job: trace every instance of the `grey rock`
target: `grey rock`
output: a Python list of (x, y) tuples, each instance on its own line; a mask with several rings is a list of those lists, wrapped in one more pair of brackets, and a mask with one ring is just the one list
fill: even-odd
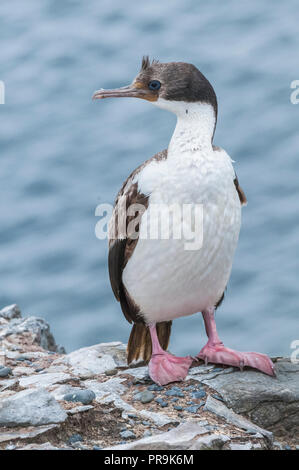
[(160, 412), (159, 413), (146, 410), (141, 410), (139, 414), (144, 418), (148, 419), (154, 422), (156, 426), (163, 426), (177, 421), (177, 419), (169, 416), (164, 413)]
[(133, 396), (133, 400), (138, 401), (142, 400), (141, 399), (141, 396), (142, 392), (136, 392), (138, 393), (134, 393)]
[(198, 399), (203, 398), (206, 396), (206, 392), (204, 390), (200, 390), (198, 391), (192, 392), (191, 394), (192, 398)]
[(115, 449), (130, 450), (185, 450), (191, 447), (196, 437), (206, 433), (205, 427), (198, 421), (188, 421), (169, 431), (140, 439), (122, 446), (114, 446), (106, 448), (105, 450)]
[(15, 318), (21, 318), (21, 311), (18, 305), (14, 304), (7, 306), (0, 310), (0, 317), (1, 317), (7, 320), (11, 320)]
[(273, 430), (281, 430), (295, 436), (299, 429), (299, 364), (291, 363), (287, 358), (279, 361), (275, 364), (276, 378), (271, 377), (255, 370), (238, 371), (228, 374), (220, 374), (215, 378), (202, 381), (217, 391), (223, 398), (226, 404), (236, 412), (246, 414), (252, 421), (260, 426)]
[(85, 405), (81, 406), (78, 406), (74, 408), (67, 410), (66, 411), (68, 415), (72, 415), (85, 412), (86, 411), (93, 409), (94, 407), (90, 405)]
[(74, 434), (69, 437), (67, 442), (69, 443), (67, 444), (72, 444), (77, 442), (81, 442), (83, 441), (83, 437), (79, 434)]
[(186, 408), (186, 411), (190, 412), (188, 413), (192, 413), (194, 414), (198, 412), (198, 408), (199, 410), (204, 404), (204, 402), (202, 402), (199, 404), (193, 405)]
[(104, 352), (106, 350), (100, 345), (95, 345), (95, 346), (84, 348), (74, 351), (67, 355), (63, 359), (64, 363), (71, 366), (72, 372), (75, 376), (83, 378), (90, 378), (96, 375), (104, 373), (108, 370), (115, 369), (117, 365), (115, 360), (113, 356)]
[(172, 389), (166, 391), (165, 394), (166, 396), (177, 397), (184, 397), (184, 394), (179, 388), (175, 387), (170, 388)]
[(123, 395), (127, 391), (127, 387), (121, 383), (126, 379), (119, 377), (114, 377), (104, 382), (99, 382), (96, 380), (88, 380), (84, 381), (84, 385), (94, 392), (96, 396), (97, 401), (101, 401), (104, 399), (106, 403), (113, 401), (113, 398), (118, 395)]
[(18, 383), (18, 379), (14, 378), (11, 379), (1, 380), (0, 385), (0, 392), (11, 388)]
[(4, 337), (15, 334), (17, 335), (29, 332), (32, 333), (35, 343), (39, 345), (43, 348), (50, 351), (58, 351), (61, 353), (64, 351), (63, 348), (58, 348), (54, 338), (50, 330), (49, 324), (41, 318), (31, 316), (27, 318), (13, 318), (9, 323), (6, 329), (2, 329), (1, 336)]
[(267, 438), (271, 443), (273, 440), (273, 434), (267, 430), (263, 429), (247, 420), (247, 419), (237, 414), (232, 410), (227, 408), (225, 404), (209, 396), (204, 407), (204, 411), (209, 411), (223, 418), (228, 422), (242, 429), (244, 429), (253, 433), (259, 433)]
[(168, 406), (168, 403), (161, 398), (156, 398), (155, 401), (163, 408)]
[(230, 443), (229, 445), (229, 449), (231, 450), (235, 450), (239, 451), (240, 450), (244, 450), (249, 451), (247, 450), (252, 450), (253, 446), (254, 445), (250, 442), (246, 442), (248, 443), (239, 443), (241, 444), (234, 443)]
[(136, 438), (136, 436), (133, 431), (128, 430), (124, 430), (126, 431), (121, 431), (120, 434), (122, 438), (127, 439), (131, 439)]
[(13, 373), (12, 372), (11, 368), (7, 367), (4, 367), (0, 366), (0, 377), (6, 377)]
[(210, 435), (198, 438), (190, 448), (190, 450), (222, 450), (223, 446), (230, 441), (229, 437), (223, 434), (212, 434)]
[(45, 442), (47, 443), (39, 444), (33, 443), (25, 446), (17, 450), (42, 450), (40, 451), (49, 450), (74, 450), (70, 447), (63, 447), (57, 448), (59, 447), (54, 446), (49, 442)]
[(154, 394), (150, 391), (146, 390), (141, 393), (140, 400), (143, 404), (150, 403), (154, 398)]
[(13, 376), (22, 376), (27, 375), (27, 376), (32, 374), (32, 370), (28, 367), (17, 366), (19, 367), (15, 367), (12, 372)]
[(78, 389), (78, 390), (72, 393), (67, 394), (62, 398), (65, 400), (71, 402), (80, 402), (84, 405), (89, 405), (96, 397), (95, 393), (91, 390), (82, 390)]
[(29, 387), (47, 387), (54, 384), (58, 383), (62, 383), (68, 381), (71, 377), (70, 375), (62, 372), (51, 372), (47, 373), (39, 374), (21, 378), (19, 382), (20, 386), (24, 388)]
[(183, 411), (183, 407), (178, 405), (174, 405), (174, 409), (178, 411)]
[(4, 426), (11, 427), (23, 425), (35, 425), (37, 426), (47, 424), (64, 422), (67, 418), (67, 414), (50, 394), (49, 392), (42, 388), (35, 390), (26, 390), (16, 393), (0, 402), (0, 426)]
[(110, 376), (116, 375), (118, 372), (118, 370), (116, 369), (110, 369), (105, 371), (105, 375)]
[(163, 390), (163, 386), (160, 386), (156, 384), (153, 384), (149, 386), (146, 388), (150, 391), (161, 391)]
[(31, 426), (24, 428), (18, 429), (17, 431), (11, 432), (7, 432), (1, 433), (1, 429), (0, 432), (0, 443), (7, 442), (14, 440), (19, 440), (30, 439), (42, 434), (43, 434), (53, 429), (57, 428), (57, 424), (53, 424), (51, 425), (39, 426), (35, 427)]

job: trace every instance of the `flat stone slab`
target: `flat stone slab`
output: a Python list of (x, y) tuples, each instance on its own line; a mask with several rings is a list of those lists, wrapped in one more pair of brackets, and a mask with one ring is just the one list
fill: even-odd
[(20, 386), (24, 388), (31, 387), (47, 387), (54, 384), (58, 383), (62, 383), (67, 381), (71, 378), (71, 374), (66, 374), (62, 372), (54, 372), (50, 373), (42, 373), (33, 375), (26, 377), (20, 378), (19, 382)]
[(0, 401), (0, 426), (13, 427), (23, 425), (33, 425), (37, 426), (54, 423), (60, 423), (65, 421), (67, 417), (67, 414), (50, 394), (49, 392), (42, 388), (37, 390), (25, 390), (17, 393), (12, 396)]
[(239, 415), (232, 410), (228, 409), (225, 404), (218, 400), (217, 400), (210, 396), (208, 396), (204, 409), (206, 411), (210, 411), (223, 418), (228, 422), (240, 428), (252, 433), (260, 434), (268, 438), (271, 443), (273, 439), (272, 433), (254, 424), (242, 416)]
[(73, 374), (79, 377), (84, 378), (89, 378), (95, 375), (101, 374), (108, 370), (114, 369), (117, 365), (113, 357), (109, 354), (103, 352), (103, 348), (99, 344), (91, 347), (86, 348), (82, 348), (71, 353), (67, 355), (63, 358), (63, 362), (71, 366), (71, 370)]
[(57, 428), (57, 424), (53, 424), (51, 425), (32, 427), (34, 426), (18, 429), (17, 431), (13, 432), (5, 432), (0, 434), (0, 443), (15, 440), (19, 440), (31, 439), (35, 437), (45, 433), (53, 429)]
[(295, 364), (286, 359), (276, 361), (275, 368), (277, 377), (271, 377), (257, 371), (252, 370), (240, 371), (235, 371), (231, 373), (220, 374), (216, 377), (203, 379), (202, 382), (216, 390), (222, 397), (228, 406), (238, 413), (244, 413), (255, 423), (265, 428), (270, 429), (278, 428), (289, 433), (294, 434), (299, 432), (299, 364)]

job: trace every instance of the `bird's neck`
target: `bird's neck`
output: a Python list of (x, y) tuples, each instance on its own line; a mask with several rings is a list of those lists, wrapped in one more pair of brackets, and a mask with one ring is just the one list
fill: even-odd
[(176, 111), (177, 117), (177, 124), (169, 144), (168, 151), (168, 158), (183, 158), (187, 155), (195, 155), (199, 153), (206, 153), (212, 151), (212, 142), (216, 121), (215, 113), (213, 107), (208, 104), (202, 103), (188, 103), (180, 102), (180, 103)]

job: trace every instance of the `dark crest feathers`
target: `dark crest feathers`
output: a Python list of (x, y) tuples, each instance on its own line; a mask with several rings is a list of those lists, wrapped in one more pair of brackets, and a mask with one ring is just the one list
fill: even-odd
[(150, 66), (159, 62), (158, 60), (153, 59), (152, 62), (150, 61), (149, 56), (143, 56), (142, 61), (141, 70), (145, 70), (150, 67)]

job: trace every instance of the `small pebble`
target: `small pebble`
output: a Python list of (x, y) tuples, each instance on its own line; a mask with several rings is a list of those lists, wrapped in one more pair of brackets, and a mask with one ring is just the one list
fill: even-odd
[(145, 426), (150, 426), (150, 423), (146, 421), (142, 421), (142, 424)]
[(87, 405), (91, 403), (95, 398), (96, 397), (95, 393), (91, 390), (78, 390), (78, 391), (71, 393), (67, 394), (62, 398), (65, 400), (71, 402), (80, 402), (85, 405)]
[(201, 391), (192, 392), (191, 394), (192, 398), (197, 398), (195, 399), (204, 398), (206, 396), (206, 392), (203, 390), (199, 390)]
[(136, 438), (136, 435), (134, 434), (135, 433), (129, 430), (125, 430), (127, 431), (121, 431), (120, 433), (121, 437), (125, 439), (129, 439)]
[(7, 367), (1, 367), (0, 370), (0, 377), (6, 377), (11, 374), (12, 374), (12, 372), (11, 368)]
[(136, 414), (129, 413), (128, 416), (128, 418), (137, 419), (138, 418)]
[(141, 396), (142, 392), (138, 392), (133, 394), (133, 399), (135, 400), (139, 400), (139, 401), (141, 400)]
[(225, 369), (222, 368), (215, 368), (210, 372), (221, 372)]
[(68, 442), (69, 444), (73, 444), (74, 443), (83, 441), (83, 439), (81, 435), (79, 434), (73, 434), (73, 435), (69, 437)]
[(284, 449), (285, 447), (285, 450), (292, 450), (290, 446), (289, 445), (285, 445)]
[(150, 430), (146, 430), (143, 435), (143, 437), (148, 437), (152, 436), (152, 432)]
[(184, 395), (182, 391), (177, 387), (172, 387), (171, 389), (165, 392), (165, 395), (175, 397), (184, 397)]
[(156, 398), (155, 400), (162, 408), (163, 406), (163, 408), (168, 406), (168, 403), (166, 402), (161, 398)]
[(148, 403), (150, 403), (154, 398), (154, 394), (150, 391), (146, 390), (141, 393), (140, 400), (143, 404)]
[(146, 388), (150, 391), (162, 391), (163, 389), (163, 387), (156, 384), (153, 384), (149, 386)]
[(176, 402), (180, 399), (177, 398), (174, 398), (170, 401), (172, 402)]
[(174, 409), (178, 411), (182, 411), (183, 409), (183, 407), (178, 405), (174, 405)]
[(36, 373), (43, 371), (45, 368), (37, 368), (36, 367), (35, 372), (38, 372)]
[(105, 373), (106, 376), (112, 376), (117, 374), (118, 372), (118, 370), (116, 369), (108, 369), (110, 370), (106, 370)]
[(144, 380), (139, 378), (134, 378), (132, 382), (133, 385), (137, 385), (138, 386), (144, 384)]
[(186, 408), (186, 412), (187, 411), (190, 413), (197, 413), (199, 408), (201, 408), (204, 404), (204, 402), (203, 402), (198, 405), (194, 405)]
[(93, 450), (97, 451), (102, 450), (102, 448), (98, 446), (94, 445), (96, 446), (93, 446)]

